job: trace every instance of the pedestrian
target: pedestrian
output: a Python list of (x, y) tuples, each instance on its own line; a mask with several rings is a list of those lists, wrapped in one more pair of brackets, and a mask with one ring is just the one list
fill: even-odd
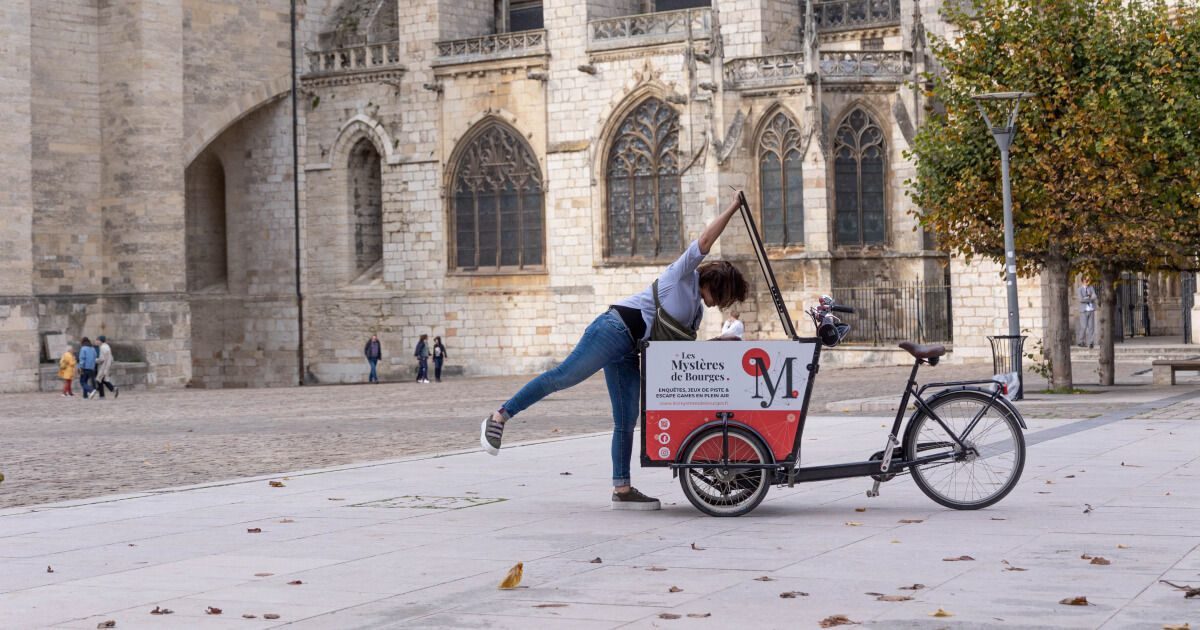
[(93, 347), (89, 338), (82, 337), (78, 360), (79, 376), (81, 385), (83, 389), (83, 399), (87, 399), (94, 398), (96, 393), (93, 388), (93, 379), (95, 375), (97, 354), (96, 349)]
[(105, 387), (113, 393), (114, 400), (119, 396), (119, 390), (111, 383), (110, 379), (111, 369), (114, 363), (114, 359), (111, 348), (107, 343), (105, 335), (101, 335), (96, 338), (100, 343), (98, 351), (97, 365), (94, 386), (99, 394), (100, 398), (105, 398)]
[(65, 397), (73, 396), (72, 384), (76, 371), (77, 361), (75, 357), (73, 347), (68, 343), (66, 349), (59, 361), (59, 376), (64, 382), (62, 394)]
[(648, 287), (636, 295), (613, 305), (590, 324), (572, 352), (555, 368), (533, 379), (501, 407), (484, 418), (481, 427), (481, 444), (488, 453), (498, 456), (505, 423), (519, 413), (552, 393), (574, 386), (603, 368), (613, 411), (614, 427), (611, 449), (613, 472), (612, 508), (622, 510), (660, 510), (660, 500), (646, 496), (631, 486), (630, 470), (635, 422), (639, 416), (641, 383), (638, 340), (694, 340), (706, 306), (728, 308), (746, 299), (747, 283), (738, 269), (726, 261), (700, 264), (745, 198), (739, 191), (733, 203), (705, 228), (698, 239)]
[(735, 337), (741, 339), (744, 335), (744, 324), (739, 320), (740, 312), (735, 309), (730, 311), (728, 319), (723, 323), (721, 337), (727, 338), (731, 338)]
[(421, 383), (429, 383), (427, 376), (427, 360), (430, 354), (429, 347), (427, 342), (428, 334), (421, 334), (414, 355), (418, 361), (418, 373), (416, 382)]
[(364, 353), (370, 366), (369, 383), (379, 383), (376, 371), (376, 365), (382, 356), (381, 345), (376, 335), (372, 335), (364, 347)]
[(1079, 327), (1077, 333), (1077, 342), (1080, 347), (1084, 347), (1086, 341), (1088, 348), (1094, 348), (1094, 320), (1096, 296), (1094, 288), (1090, 286), (1088, 277), (1084, 276), (1082, 280), (1082, 286), (1077, 290), (1080, 302), (1079, 309)]
[(447, 356), (445, 347), (442, 343), (440, 336), (435, 337), (432, 352), (432, 357), (434, 362), (435, 374), (435, 381), (440, 383), (443, 363)]

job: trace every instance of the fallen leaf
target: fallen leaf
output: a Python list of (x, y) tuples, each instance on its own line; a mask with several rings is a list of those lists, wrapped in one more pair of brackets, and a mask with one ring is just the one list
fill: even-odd
[(687, 616), (690, 618), (706, 618), (711, 617), (711, 613), (706, 613), (704, 614), (688, 614)]
[(554, 432), (558, 432), (561, 430), (557, 429), (553, 429), (551, 430), (552, 434)]
[(963, 555), (958, 557), (943, 558), (943, 561), (949, 562), (966, 561), (974, 561), (975, 559), (967, 555)]
[(913, 599), (911, 596), (895, 595), (881, 595), (876, 598), (878, 602), (879, 601), (895, 602), (900, 601), (909, 601)]
[(914, 585), (908, 586), (899, 587), (899, 590), (920, 590), (925, 588), (924, 584), (916, 583)]
[(257, 618), (256, 615), (248, 614), (243, 614), (242, 617), (248, 619), (253, 619)]
[(681, 618), (681, 615), (669, 613), (661, 613), (658, 618), (665, 619), (677, 619)]
[(1126, 467), (1144, 467), (1140, 465), (1126, 464), (1125, 462), (1121, 462), (1121, 466)]
[(97, 627), (99, 629), (112, 628), (116, 627), (116, 620), (108, 620), (98, 624)]
[(1080, 596), (1076, 597), (1069, 597), (1064, 599), (1059, 602), (1060, 604), (1076, 606), (1086, 606), (1090, 605), (1087, 600), (1086, 596)]
[(523, 563), (518, 562), (510, 569), (506, 576), (499, 585), (498, 589), (503, 589), (516, 587), (521, 581), (523, 574)]
[(925, 521), (922, 519), (901, 519), (898, 523), (905, 524), (911, 524), (922, 523)]
[(861, 622), (852, 621), (846, 615), (832, 615), (820, 621), (819, 624), (821, 628), (827, 628), (845, 625), (860, 625)]
[(1025, 571), (1028, 569), (1016, 567), (1012, 565), (1006, 560), (1002, 560), (1002, 564), (1006, 565), (1005, 571)]
[(902, 541), (896, 540), (892, 540), (891, 543), (899, 543)]
[(164, 615), (173, 614), (174, 611), (156, 606), (149, 614), (156, 615)]
[(1075, 475), (1068, 475), (1064, 478), (1072, 479), (1070, 478), (1075, 478)]
[(768, 576), (764, 576), (760, 577), (753, 580), (763, 582), (773, 581), (773, 578), (772, 578)]
[(790, 591), (788, 592), (784, 592), (780, 594), (780, 598), (788, 598), (805, 597), (809, 595), (807, 592), (795, 591)]
[(569, 604), (559, 603), (552, 604), (543, 604), (531, 606), (534, 608), (554, 608), (567, 607)]
[(263, 618), (272, 620), (275, 619), (279, 619), (280, 615), (276, 614), (272, 614), (268, 613), (263, 615)]
[(1091, 560), (1092, 558), (1093, 557), (1087, 554), (1084, 554), (1079, 557), (1082, 559), (1087, 560)]
[(205, 610), (206, 614), (213, 615), (220, 615), (223, 611), (219, 608), (217, 608), (210, 606)]
[(1095, 557), (1091, 560), (1090, 564), (1097, 565), (1110, 565), (1111, 563), (1110, 561), (1102, 557)]
[(282, 480), (285, 481), (291, 480), (291, 479), (287, 477), (283, 477)]
[(287, 519), (285, 518), (278, 522), (283, 523), (294, 523), (295, 521), (291, 519)]
[(247, 533), (260, 533), (262, 532), (261, 528), (249, 528), (248, 530), (247, 528)]
[(328, 498), (328, 500), (333, 501), (343, 501), (346, 499), (342, 498)]
[(940, 607), (937, 611), (926, 614), (932, 617), (951, 617), (956, 615), (947, 611), (941, 608)]
[(699, 551), (705, 550), (705, 548), (698, 548), (694, 542), (692, 543), (691, 544), (691, 549)]
[(1092, 506), (1089, 504), (1085, 504), (1085, 509), (1083, 513), (1086, 514), (1090, 514), (1093, 510)]
[(602, 559), (599, 557), (597, 557), (589, 561), (591, 563), (602, 563)]
[(682, 592), (683, 589), (681, 589), (676, 586), (672, 586), (669, 590), (670, 593), (675, 593)]
[(845, 522), (846, 527), (847, 526), (851, 526), (855, 527), (864, 525), (862, 524), (864, 523), (856, 522)]
[(646, 569), (648, 571), (659, 572), (668, 570), (666, 568), (654, 567), (650, 567)]
[(1129, 549), (1132, 547), (1131, 546), (1120, 544), (1118, 544), (1117, 547), (1119, 549)]
[(1168, 492), (1164, 495), (1166, 496), (1170, 496), (1170, 492)]
[(46, 571), (48, 573), (54, 573), (53, 569), (48, 564)]
[(1191, 630), (1187, 622), (1183, 624), (1170, 624), (1162, 626), (1163, 630)]
[(466, 494), (476, 495), (480, 493), (473, 491), (466, 491), (465, 494)]
[(285, 487), (283, 483), (280, 481), (269, 481), (269, 486), (272, 487)]
[(1039, 491), (1038, 494), (1050, 494), (1050, 492), (1048, 491)]
[(1007, 519), (1003, 518), (992, 517), (991, 520), (996, 521), (1003, 521)]
[(287, 583), (289, 585), (301, 585), (304, 583), (300, 580), (295, 580)]
[(1046, 479), (1045, 484), (1049, 485), (1053, 483), (1051, 480), (1047, 480)]
[(562, 472), (561, 471), (560, 476), (570, 476), (573, 474), (569, 472)]
[(858, 512), (865, 512), (866, 510), (866, 508), (856, 508), (855, 511)]
[(275, 574), (269, 573), (257, 573), (256, 572), (255, 577), (268, 577), (273, 575)]

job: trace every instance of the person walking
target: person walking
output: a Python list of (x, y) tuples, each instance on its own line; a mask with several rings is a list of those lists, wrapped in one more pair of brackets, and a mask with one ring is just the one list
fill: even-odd
[(728, 318), (723, 324), (721, 336), (725, 338), (735, 337), (739, 339), (743, 338), (744, 334), (744, 324), (739, 320), (740, 312), (736, 309), (730, 311)]
[(69, 397), (74, 395), (72, 389), (72, 384), (76, 371), (77, 360), (76, 360), (73, 347), (68, 343), (66, 349), (61, 357), (59, 363), (59, 376), (64, 382), (62, 393), (63, 397)]
[(428, 366), (427, 361), (430, 353), (429, 346), (427, 342), (428, 334), (421, 334), (414, 355), (418, 361), (418, 373), (416, 382), (421, 383), (429, 383), (427, 376)]
[(97, 353), (89, 338), (82, 337), (78, 360), (79, 376), (81, 385), (83, 389), (83, 399), (87, 400), (95, 397), (96, 393), (92, 387), (96, 369), (96, 365)]
[(491, 455), (498, 455), (505, 425), (511, 418), (552, 393), (574, 386), (603, 368), (613, 411), (614, 429), (611, 446), (613, 491), (611, 508), (621, 510), (660, 510), (660, 501), (643, 494), (631, 486), (630, 466), (633, 447), (633, 432), (640, 410), (640, 383), (639, 340), (694, 340), (706, 306), (728, 308), (746, 299), (747, 283), (738, 269), (726, 261), (700, 264), (745, 199), (740, 191), (733, 202), (712, 221), (675, 262), (671, 263), (657, 280), (637, 295), (612, 305), (587, 327), (577, 345), (561, 364), (529, 382), (501, 407), (485, 417), (481, 425), (481, 446)]
[(1084, 347), (1086, 339), (1088, 349), (1094, 347), (1094, 322), (1096, 295), (1094, 288), (1090, 286), (1088, 277), (1084, 276), (1082, 280), (1082, 285), (1078, 290), (1078, 296), (1080, 301), (1079, 310), (1079, 325), (1077, 333), (1077, 342), (1080, 347)]
[(372, 335), (364, 347), (364, 353), (370, 366), (369, 383), (379, 383), (376, 368), (378, 362), (382, 356), (381, 345), (376, 335)]
[(99, 394), (100, 398), (105, 398), (105, 387), (113, 393), (114, 400), (119, 396), (119, 391), (110, 381), (110, 375), (114, 360), (111, 348), (107, 343), (105, 335), (101, 335), (96, 338), (100, 343), (96, 365), (96, 372), (94, 386)]
[(442, 343), (440, 336), (435, 337), (432, 352), (432, 356), (434, 364), (435, 374), (435, 381), (440, 383), (443, 364), (446, 357), (447, 357), (445, 347)]

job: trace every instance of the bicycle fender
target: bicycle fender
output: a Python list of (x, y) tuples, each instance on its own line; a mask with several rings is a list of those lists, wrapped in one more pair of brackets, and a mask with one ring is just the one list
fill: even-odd
[[(926, 400), (926, 404), (930, 404), (938, 398), (951, 393), (961, 391), (975, 391), (990, 397), (994, 392), (984, 388), (973, 386), (958, 386), (942, 390)], [(1007, 398), (1001, 395), (995, 397), (995, 400), (1007, 408), (1017, 420), (1022, 430), (1029, 430), (1022, 416)], [(906, 432), (905, 439), (907, 440), (908, 427), (906, 427)], [(913, 426), (910, 417), (909, 427)], [(912, 417), (919, 412), (919, 408)]]
[[(694, 429), (683, 441), (676, 455), (675, 463), (684, 463), (682, 459), (690, 444), (696, 437), (705, 431), (715, 428), (719, 429), (725, 424), (721, 421), (711, 421)], [(770, 464), (775, 464), (777, 463), (774, 455), (763, 436), (755, 429), (743, 423), (731, 420), (728, 424), (731, 428), (735, 427), (745, 430), (759, 440), (770, 459)]]

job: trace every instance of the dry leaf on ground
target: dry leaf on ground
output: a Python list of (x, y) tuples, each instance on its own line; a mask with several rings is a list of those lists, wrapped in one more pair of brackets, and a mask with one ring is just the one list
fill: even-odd
[(1121, 466), (1126, 467), (1144, 467), (1140, 465), (1126, 464), (1125, 462), (1121, 462)]
[(675, 593), (682, 592), (683, 589), (681, 589), (676, 586), (672, 586), (669, 590), (670, 593)]
[(966, 561), (972, 561), (976, 560), (972, 557), (967, 555), (961, 555), (963, 556), (955, 557), (943, 558), (943, 561), (949, 562)]
[(164, 615), (173, 614), (174, 611), (156, 606), (149, 614), (156, 615)]
[(54, 573), (53, 569), (48, 564), (46, 571), (48, 573)]
[(895, 602), (900, 601), (909, 601), (913, 599), (911, 596), (895, 595), (879, 595), (876, 599), (879, 601)]
[(1059, 601), (1060, 604), (1076, 606), (1086, 606), (1090, 605), (1087, 600), (1086, 596), (1078, 596), (1076, 597), (1069, 597)]
[(1085, 553), (1080, 556), (1081, 559), (1087, 560), (1091, 560), (1092, 558), (1093, 557)]
[(1117, 547), (1119, 549), (1129, 549), (1132, 547), (1128, 545), (1118, 544)]
[(346, 499), (342, 498), (328, 498), (328, 500), (333, 501), (343, 501)]
[(603, 562), (601, 558), (597, 557), (589, 561), (589, 563), (601, 563)]
[(1163, 630), (1191, 630), (1187, 622), (1183, 624), (1168, 624), (1162, 626)]
[(661, 613), (658, 618), (665, 619), (677, 619), (681, 618), (681, 615), (669, 613)]
[(272, 576), (275, 574), (269, 573), (257, 573), (253, 575), (256, 577), (267, 577)]
[(570, 476), (573, 474), (569, 472), (562, 472), (561, 471), (560, 476)]
[(711, 617), (711, 613), (705, 613), (703, 614), (688, 614), (687, 616), (690, 618), (706, 618)]
[(648, 571), (659, 572), (668, 570), (666, 568), (656, 567), (650, 567), (646, 569)]
[(271, 620), (278, 619), (280, 618), (280, 615), (276, 614), (272, 614), (268, 613), (263, 615), (263, 618)]
[(274, 487), (284, 487), (283, 483), (279, 481), (269, 481), (269, 486)]
[(1110, 561), (1102, 557), (1092, 557), (1090, 564), (1097, 565), (1110, 565), (1111, 563)]
[(857, 522), (845, 522), (845, 525), (855, 527), (864, 525), (862, 524), (864, 523)]
[(513, 588), (519, 584), (523, 576), (523, 563), (519, 562), (511, 568), (498, 587), (500, 589)]
[(768, 576), (761, 576), (763, 577), (756, 578), (753, 580), (762, 582), (773, 581), (773, 578), (772, 578)]
[(899, 587), (899, 590), (920, 590), (925, 588), (924, 584), (916, 583), (914, 585), (908, 586)]
[(695, 542), (691, 543), (691, 549), (699, 551), (704, 550), (706, 549), (697, 547), (695, 543), (693, 543)]
[(1045, 484), (1049, 485), (1053, 483), (1051, 480), (1047, 480), (1046, 479)]
[(1003, 518), (991, 517), (990, 521), (991, 520), (996, 521), (1003, 521), (1007, 519)]
[(261, 528), (248, 528), (246, 533), (260, 533), (262, 532)]
[(213, 615), (219, 615), (223, 613), (222, 609), (210, 606), (206, 608), (206, 614)]
[(925, 521), (922, 519), (901, 519), (898, 523), (905, 524), (909, 524), (922, 523)]
[(567, 607), (569, 604), (559, 603), (554, 603), (550, 604), (542, 604), (531, 606), (534, 608), (554, 608)]
[(860, 625), (862, 622), (853, 621), (844, 615), (832, 615), (818, 622), (821, 628), (828, 628), (845, 625)]
[(855, 511), (858, 512), (865, 512), (866, 510), (866, 508), (856, 508)]
[(289, 585), (300, 585), (304, 583), (300, 580), (296, 580), (286, 583)]
[(286, 518), (279, 521), (281, 523), (294, 523), (295, 521), (291, 519), (286, 519)]
[(1002, 560), (1002, 564), (1006, 565), (1005, 571), (1025, 571), (1028, 569), (1016, 567), (1012, 565), (1006, 560)]
[(787, 598), (806, 597), (809, 595), (807, 592), (795, 591), (790, 591), (788, 592), (784, 592), (780, 594), (780, 598)]
[(941, 608), (940, 607), (937, 611), (933, 612), (927, 613), (928, 616), (935, 617), (951, 617), (956, 615)]
[(1085, 509), (1083, 513), (1086, 514), (1090, 514), (1093, 510), (1092, 506), (1089, 504), (1085, 504)]
[(242, 617), (248, 619), (254, 619), (258, 617), (256, 615), (248, 614), (243, 614)]
[(116, 627), (116, 620), (108, 620), (98, 624), (96, 628), (100, 629), (112, 628)]
[(1075, 475), (1068, 475), (1064, 478), (1075, 478)]

